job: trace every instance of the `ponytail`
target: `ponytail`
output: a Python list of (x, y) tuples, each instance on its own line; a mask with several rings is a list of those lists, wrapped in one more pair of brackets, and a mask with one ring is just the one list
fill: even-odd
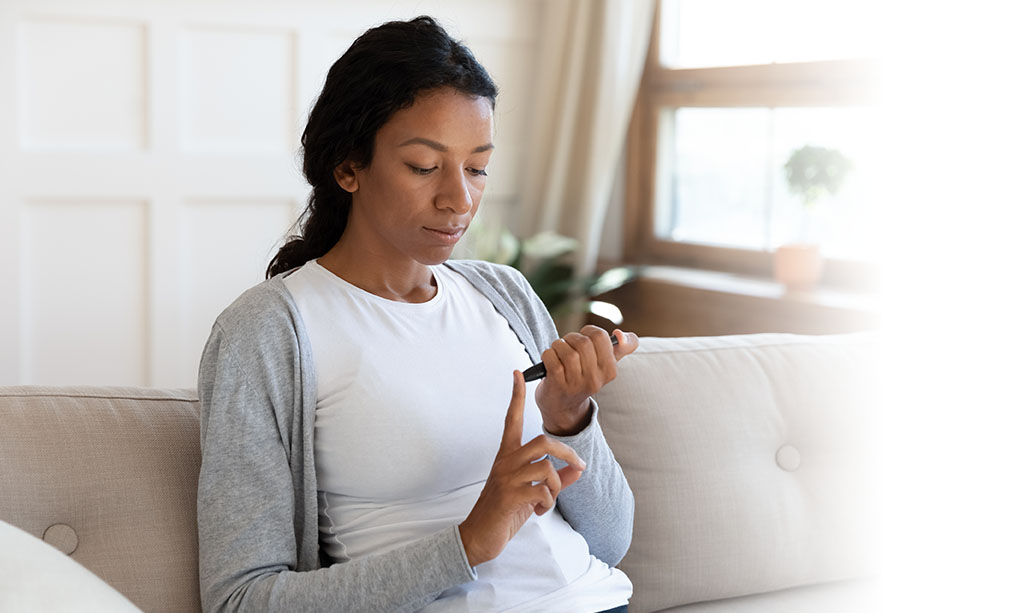
[(267, 279), (301, 266), (307, 262), (325, 255), (339, 240), (345, 228), (351, 206), (352, 195), (333, 182), (313, 188), (306, 208), (294, 227), (301, 225), (301, 232), (297, 235), (292, 234), (271, 261), (266, 272)]

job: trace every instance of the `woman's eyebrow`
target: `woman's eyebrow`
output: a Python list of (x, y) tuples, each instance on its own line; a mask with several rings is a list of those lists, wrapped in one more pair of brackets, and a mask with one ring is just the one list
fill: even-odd
[[(441, 152), (448, 152), (449, 148), (445, 145), (441, 143), (421, 137), (414, 137), (400, 144), (399, 147), (402, 147), (413, 144), (423, 144)], [(488, 143), (488, 144), (480, 146), (474, 149), (472, 153), (479, 153), (493, 149), (494, 147), (493, 143)]]

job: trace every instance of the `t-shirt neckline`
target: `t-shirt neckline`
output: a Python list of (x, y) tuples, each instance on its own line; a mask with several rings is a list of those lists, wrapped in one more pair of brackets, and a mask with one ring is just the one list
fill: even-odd
[(350, 293), (360, 297), (396, 308), (426, 308), (440, 303), (445, 293), (445, 283), (439, 271), (440, 266), (428, 265), (437, 289), (434, 296), (423, 302), (407, 302), (389, 299), (370, 292), (353, 284), (324, 267), (314, 258), (307, 263), (316, 273), (328, 277), (334, 283), (345, 289)]

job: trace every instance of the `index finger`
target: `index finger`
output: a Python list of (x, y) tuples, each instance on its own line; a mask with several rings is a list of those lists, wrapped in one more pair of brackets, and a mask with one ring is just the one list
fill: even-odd
[(515, 370), (513, 391), (507, 413), (499, 452), (509, 452), (522, 447), (523, 419), (523, 413), (525, 401), (525, 381), (523, 375), (519, 370)]
[[(581, 333), (589, 337), (593, 344), (600, 364), (603, 358), (610, 356), (614, 357), (614, 346), (612, 343), (612, 338), (607, 331), (599, 327), (591, 325), (587, 325), (581, 329)], [(616, 340), (621, 343), (621, 338)]]

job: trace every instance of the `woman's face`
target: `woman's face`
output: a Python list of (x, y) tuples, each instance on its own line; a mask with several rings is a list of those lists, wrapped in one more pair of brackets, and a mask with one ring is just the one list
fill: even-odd
[(486, 184), (486, 168), (492, 151), (493, 115), (489, 100), (446, 88), (421, 94), (410, 107), (398, 111), (377, 133), (372, 160), (367, 167), (340, 166), (335, 174), (341, 187), (353, 193), (353, 205), (346, 230), (375, 256), (389, 260), (414, 260), (422, 264), (438, 264), (448, 259), (454, 246), (467, 229), (477, 210)]

